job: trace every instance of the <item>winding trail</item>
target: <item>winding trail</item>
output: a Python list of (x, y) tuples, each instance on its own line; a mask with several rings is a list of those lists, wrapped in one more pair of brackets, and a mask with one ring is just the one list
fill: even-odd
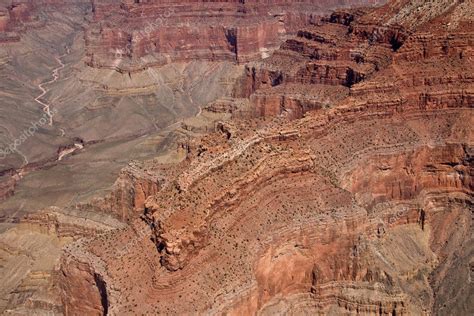
[(42, 93), (34, 99), (38, 103), (43, 107), (43, 111), (48, 115), (49, 119), (49, 125), (52, 126), (53, 124), (53, 116), (51, 113), (51, 105), (44, 102), (40, 100), (49, 90), (45, 89), (44, 86), (55, 82), (59, 79), (59, 71), (63, 69), (65, 66), (61, 59), (70, 53), (70, 51), (69, 47), (66, 47), (66, 53), (60, 56), (56, 57), (55, 58), (60, 65), (60, 66), (52, 70), (52, 79), (46, 82), (45, 82), (38, 84), (38, 88), (42, 91)]

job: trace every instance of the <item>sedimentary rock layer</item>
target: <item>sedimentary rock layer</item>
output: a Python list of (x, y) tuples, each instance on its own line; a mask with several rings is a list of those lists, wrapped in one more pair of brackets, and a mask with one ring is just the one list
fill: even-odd
[(244, 1), (201, 1), (197, 0), (184, 2), (178, 1), (93, 1), (94, 23), (87, 33), (88, 65), (95, 67), (113, 68), (122, 71), (136, 71), (151, 65), (160, 65), (174, 61), (206, 60), (215, 61), (232, 61), (242, 63), (252, 60), (258, 60), (268, 57), (280, 44), (286, 35), (294, 32), (301, 26), (313, 21), (319, 15), (339, 6), (361, 5), (383, 3), (384, 1), (351, 0), (339, 1)]

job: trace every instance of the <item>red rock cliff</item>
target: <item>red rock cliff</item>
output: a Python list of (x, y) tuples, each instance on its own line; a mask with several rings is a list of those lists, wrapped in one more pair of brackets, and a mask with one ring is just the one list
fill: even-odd
[(282, 1), (196, 1), (176, 1), (97, 1), (93, 2), (94, 22), (86, 35), (88, 55), (88, 65), (96, 67), (109, 67), (124, 70), (138, 70), (147, 65), (158, 65), (173, 61), (187, 61), (196, 59), (216, 61), (232, 61), (241, 63), (268, 57), (270, 52), (278, 47), (285, 35), (296, 31), (298, 27), (312, 21), (315, 17), (329, 10), (340, 6), (374, 4), (382, 1), (347, 0), (343, 1)]

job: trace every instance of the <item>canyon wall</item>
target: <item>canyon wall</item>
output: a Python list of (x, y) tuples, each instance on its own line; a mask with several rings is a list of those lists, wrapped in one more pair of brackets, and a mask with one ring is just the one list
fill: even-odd
[(93, 1), (94, 20), (86, 35), (88, 58), (87, 62), (89, 66), (111, 68), (123, 71), (136, 71), (151, 65), (161, 65), (174, 61), (180, 62), (193, 60), (228, 61), (243, 63), (268, 57), (273, 50), (277, 49), (286, 35), (294, 32), (301, 26), (313, 21), (320, 15), (337, 7), (380, 4), (385, 1), (350, 0), (340, 1), (224, 1), (202, 1), (197, 0), (184, 2), (178, 1)]
[[(44, 6), (53, 7), (60, 7), (70, 5), (71, 2), (64, 0), (2, 0), (0, 3), (0, 43), (16, 42), (20, 41), (22, 33), (26, 31), (27, 28), (37, 28), (42, 27), (46, 24), (39, 13), (40, 9), (44, 9)], [(74, 0), (74, 5), (81, 4), (87, 5), (91, 2), (88, 0)]]
[(31, 3), (15, 3), (9, 6), (0, 5), (0, 41), (3, 42), (18, 41), (20, 38), (18, 32), (22, 30), (26, 23), (32, 22), (31, 11), (32, 11), (32, 7)]
[[(191, 313), (271, 315), (277, 313), (363, 314), (374, 315), (472, 314), (472, 241), (473, 181), (473, 43), (472, 3), (452, 1), (443, 5), (417, 1), (392, 1), (381, 8), (339, 11), (299, 30), (268, 59), (247, 65), (246, 73), (235, 87), (235, 98), (214, 102), (207, 109), (235, 114), (234, 120), (218, 123), (214, 133), (190, 140), (185, 161), (172, 165), (148, 164), (146, 171), (162, 175), (159, 188), (141, 204), (125, 229), (116, 230), (67, 248), (62, 256), (61, 295), (67, 313), (124, 313), (187, 314)], [(420, 15), (403, 14), (418, 6), (424, 9)]]

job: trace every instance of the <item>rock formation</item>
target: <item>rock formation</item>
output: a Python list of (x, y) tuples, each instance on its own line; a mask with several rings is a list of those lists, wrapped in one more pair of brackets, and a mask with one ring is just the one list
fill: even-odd
[[(0, 43), (16, 42), (20, 41), (21, 35), (28, 28), (36, 28), (44, 26), (45, 22), (38, 14), (38, 9), (45, 5), (59, 7), (70, 4), (67, 0), (0, 0)], [(88, 0), (74, 0), (75, 4), (88, 2)]]
[(8, 6), (0, 5), (0, 42), (18, 41), (19, 37), (18, 33), (24, 26), (25, 23), (31, 22), (32, 18), (31, 15), (32, 7), (30, 3), (22, 2), (14, 2)]
[[(84, 36), (86, 69), (79, 73), (81, 80), (104, 93), (87, 106), (100, 111), (119, 95), (138, 95), (137, 107), (151, 104), (149, 91), (158, 87), (147, 75), (159, 77), (161, 97), (179, 107), (200, 101), (198, 115), (174, 124), (177, 128), (146, 145), (169, 153), (143, 162), (131, 161), (104, 195), (89, 200), (74, 199), (68, 208), (51, 207), (28, 215), (0, 234), (1, 312), (13, 314), (47, 313), (73, 315), (165, 314), (170, 315), (202, 314), (443, 315), (467, 315), (474, 314), (472, 277), (474, 244), (472, 234), (474, 202), (473, 27), (474, 6), (468, 1), (393, 0), (379, 7), (341, 9), (320, 18), (325, 9), (337, 4), (368, 4), (372, 1), (167, 1), (93, 1), (93, 19)], [(0, 189), (9, 195), (14, 194), (10, 183), (1, 184)], [(85, 129), (83, 138), (92, 143), (92, 128)], [(106, 143), (100, 157), (113, 154)], [(158, 16), (163, 19), (159, 28), (152, 28)], [(195, 89), (202, 76), (205, 88)], [(41, 173), (55, 175), (67, 168)], [(87, 167), (93, 168), (101, 162), (93, 160)], [(205, 60), (202, 66), (189, 60)], [(230, 61), (242, 66), (227, 66)]]
[(178, 1), (127, 1), (93, 1), (94, 22), (86, 35), (89, 66), (111, 68), (123, 71), (138, 71), (148, 66), (165, 64), (173, 61), (178, 62), (195, 60), (228, 61), (243, 63), (268, 57), (272, 51), (278, 48), (285, 35), (293, 33), (302, 25), (314, 20), (318, 16), (336, 7), (381, 3), (385, 1), (352, 0), (336, 1), (332, 0), (320, 1), (311, 0), (299, 1), (204, 1), (198, 0), (182, 2)]
[[(235, 87), (235, 98), (212, 103), (208, 110), (235, 114), (234, 120), (217, 124), (215, 133), (189, 141), (187, 159), (175, 165), (147, 164), (146, 171), (163, 175), (158, 192), (149, 194), (140, 216), (132, 217), (127, 227), (68, 247), (62, 257), (61, 291), (65, 310), (70, 314), (97, 313), (132, 313), (187, 314), (192, 313), (261, 314), (290, 313), (414, 315), (429, 314), (472, 314), (472, 278), (473, 144), (473, 52), (472, 3), (450, 1), (437, 5), (421, 1), (393, 1), (379, 8), (341, 11), (301, 29), (267, 60), (248, 65), (246, 73)], [(418, 15), (407, 14), (419, 6)]]

